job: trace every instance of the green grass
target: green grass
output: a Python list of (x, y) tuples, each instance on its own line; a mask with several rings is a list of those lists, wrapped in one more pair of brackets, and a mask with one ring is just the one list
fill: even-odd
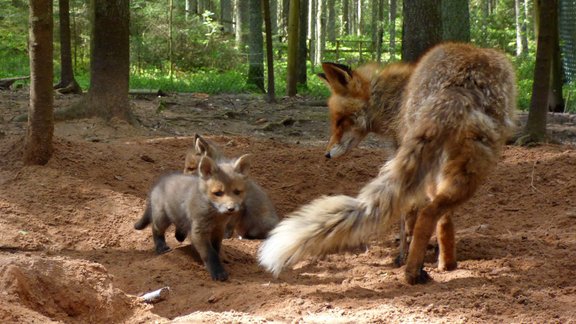
[[(235, 70), (225, 71), (208, 70), (192, 72), (177, 72), (171, 79), (165, 71), (149, 69), (138, 73), (132, 71), (130, 78), (130, 89), (160, 89), (166, 92), (198, 92), (211, 94), (228, 93), (245, 93), (254, 92), (254, 89), (246, 85), (247, 65), (240, 65)], [(534, 57), (513, 58), (518, 80), (518, 108), (524, 111), (529, 110), (533, 83)], [(0, 53), (0, 78), (4, 78), (29, 75), (29, 64), (26, 52), (2, 49)], [(306, 87), (300, 87), (297, 92), (301, 95), (317, 98), (325, 98), (329, 96), (329, 91), (324, 82), (315, 75), (308, 65), (308, 81)], [(275, 62), (276, 96), (281, 97), (286, 95), (286, 62)], [(576, 83), (564, 85), (564, 95), (567, 112), (576, 113)], [(88, 89), (89, 83), (89, 75), (84, 69), (80, 69), (80, 73), (76, 74), (76, 79), (83, 89)], [(54, 83), (58, 81), (60, 72), (58, 62), (55, 62)], [(24, 83), (29, 81), (18, 81)]]

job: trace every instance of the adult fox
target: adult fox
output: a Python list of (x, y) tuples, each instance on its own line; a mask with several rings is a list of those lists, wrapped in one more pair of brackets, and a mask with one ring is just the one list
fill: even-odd
[(502, 147), (515, 126), (516, 83), (512, 65), (505, 55), (496, 50), (478, 48), (467, 44), (447, 43), (433, 47), (416, 65), (394, 64), (378, 73), (373, 73), (367, 68), (354, 71), (340, 65), (324, 65), (325, 75), (332, 89), (329, 104), (332, 116), (332, 136), (328, 149), (330, 156), (341, 154), (358, 144), (371, 127), (381, 127), (383, 132), (396, 139), (398, 147), (395, 156), (382, 166), (379, 175), (363, 187), (356, 198), (343, 195), (319, 198), (302, 207), (280, 222), (259, 249), (259, 262), (277, 276), (285, 266), (293, 264), (306, 256), (317, 256), (362, 244), (373, 234), (388, 227), (402, 214), (416, 208), (418, 212), (405, 270), (405, 279), (409, 284), (424, 283), (430, 279), (423, 266), (426, 247), (432, 234), (436, 228), (440, 251), (438, 266), (439, 270), (451, 270), (457, 267), (452, 219), (452, 211), (471, 197), (497, 163)]

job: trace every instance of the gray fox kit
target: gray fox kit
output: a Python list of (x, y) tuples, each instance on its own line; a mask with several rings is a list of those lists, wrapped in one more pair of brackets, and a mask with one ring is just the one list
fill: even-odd
[[(240, 217), (232, 219), (227, 230), (227, 237), (231, 236), (234, 230), (240, 237), (248, 239), (262, 239), (266, 238), (270, 230), (274, 228), (280, 220), (269, 197), (261, 186), (248, 177), (246, 180), (246, 196), (241, 208)], [(226, 160), (215, 145), (199, 135), (195, 135), (195, 148), (187, 153), (185, 161), (184, 174), (197, 174), (198, 164), (202, 156), (207, 156), (219, 163), (225, 162)]]
[(151, 190), (144, 215), (134, 226), (136, 230), (141, 230), (151, 224), (156, 253), (160, 254), (169, 250), (165, 240), (165, 231), (171, 224), (175, 224), (175, 238), (181, 242), (189, 235), (193, 246), (199, 253), (213, 280), (227, 281), (228, 275), (220, 260), (219, 253), (226, 226), (232, 219), (238, 217), (246, 195), (246, 178), (249, 167), (249, 155), (244, 155), (236, 160), (218, 164), (209, 157), (205, 156), (200, 159), (197, 170), (198, 176), (179, 174), (172, 174), (162, 177)]

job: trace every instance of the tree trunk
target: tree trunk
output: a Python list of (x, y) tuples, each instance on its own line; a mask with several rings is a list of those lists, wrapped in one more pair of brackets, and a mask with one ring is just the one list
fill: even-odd
[(289, 10), (290, 6), (290, 0), (281, 0), (282, 2), (282, 7), (280, 21), (279, 28), (279, 32), (283, 35), (287, 35), (288, 33)]
[(523, 46), (522, 45), (522, 28), (521, 23), (523, 19), (522, 18), (522, 12), (520, 6), (520, 1), (522, 0), (514, 0), (515, 18), (515, 22), (516, 44), (516, 56), (520, 56), (524, 54), (523, 50), (524, 50)]
[(314, 70), (315, 65), (316, 51), (316, 41), (317, 43), (316, 35), (317, 37), (316, 28), (317, 28), (316, 19), (317, 6), (318, 0), (308, 0), (309, 5), (308, 10), (308, 42), (309, 42), (308, 46), (310, 54), (309, 56), (311, 65), (311, 69)]
[(53, 47), (52, 43), (53, 23), (52, 19), (53, 13), (53, 4), (51, 0), (29, 0), (30, 11), (29, 22), (30, 26), (29, 35), (30, 77), (30, 104), (28, 116), (27, 132), (25, 139), (23, 160), (26, 165), (43, 165), (47, 163), (53, 154), (53, 145), (52, 141), (54, 129), (53, 108), (53, 92), (52, 88), (53, 76)]
[(363, 23), (362, 4), (362, 0), (357, 0), (356, 15), (356, 34), (357, 36), (361, 36), (363, 33), (363, 28), (362, 23)]
[(60, 82), (54, 86), (54, 89), (59, 89), (64, 88), (68, 89), (67, 93), (71, 93), (78, 94), (82, 93), (82, 90), (75, 79), (73, 71), (72, 59), (71, 42), (70, 15), (69, 0), (59, 0), (60, 38), (60, 50), (61, 72)]
[(109, 120), (114, 117), (133, 123), (128, 97), (129, 85), (129, 6), (129, 0), (92, 0), (92, 34), (91, 43), (90, 86), (84, 107), (88, 116), (97, 116)]
[(249, 54), (248, 58), (249, 64), (247, 83), (255, 86), (260, 90), (265, 92), (264, 83), (263, 47), (262, 26), (263, 22), (261, 0), (248, 0), (249, 6), (249, 33), (248, 38)]
[(324, 1), (318, 1), (317, 3), (316, 20), (315, 18), (316, 26), (316, 44), (314, 62), (314, 66), (319, 66), (323, 57), (326, 41), (326, 6)]
[(300, 1), (290, 1), (289, 21), (288, 28), (288, 51), (287, 74), (287, 92), (288, 96), (295, 96), (297, 93), (297, 71), (298, 53), (299, 19), (299, 11)]
[(562, 59), (560, 49), (559, 27), (558, 4), (560, 0), (555, 0), (555, 11), (552, 20), (549, 22), (552, 35), (552, 51), (551, 82), (551, 89), (548, 104), (550, 111), (555, 112), (564, 112), (565, 106), (563, 96), (563, 80)]
[(306, 89), (307, 85), (307, 70), (308, 48), (307, 38), (308, 30), (308, 0), (300, 0), (299, 25), (298, 47), (297, 62), (297, 85)]
[(350, 35), (351, 33), (350, 18), (350, 1), (352, 0), (342, 0), (342, 34), (346, 35)]
[(382, 58), (382, 52), (384, 32), (384, 1), (386, 0), (377, 0), (378, 2), (378, 13), (377, 17), (378, 21), (376, 32), (377, 33), (376, 44), (376, 58), (377, 62), (381, 62)]
[(270, 14), (271, 34), (273, 36), (278, 34), (278, 0), (269, 0), (269, 4), (270, 10), (269, 9)]
[(440, 1), (434, 0), (404, 0), (403, 5), (404, 24), (402, 42), (402, 60), (410, 62), (415, 62), (431, 47), (441, 42), (443, 33), (442, 24), (442, 13)]
[(378, 26), (379, 22), (378, 18), (379, 10), (379, 5), (380, 1), (378, 0), (371, 0), (371, 15), (370, 28), (372, 32), (371, 35), (372, 36), (371, 41), (371, 45), (372, 51), (371, 51), (373, 54), (372, 59), (376, 59), (377, 53), (377, 44), (378, 40), (377, 39), (379, 35), (378, 30)]
[(247, 40), (249, 25), (249, 0), (236, 0), (236, 43), (239, 50), (243, 52), (247, 44)]
[(336, 12), (335, 8), (336, 4), (336, 0), (328, 0), (328, 7), (327, 28), (327, 40), (330, 42), (335, 42), (336, 40), (336, 27), (335, 21), (336, 23)]
[(393, 61), (396, 59), (396, 28), (397, 6), (397, 0), (390, 0), (389, 9), (389, 38), (390, 36), (389, 43), (389, 48), (390, 60)]
[(268, 74), (267, 91), (266, 102), (272, 103), (276, 101), (275, 97), (274, 68), (274, 64), (272, 36), (272, 30), (270, 0), (261, 0), (264, 18), (265, 27), (266, 35), (266, 50), (267, 68)]
[[(546, 122), (548, 109), (548, 103), (551, 90), (551, 73), (554, 50), (554, 24), (540, 24), (538, 34), (538, 41), (534, 74), (534, 79), (530, 110), (528, 116), (525, 132), (524, 142), (539, 142), (545, 140), (546, 136)], [(541, 0), (539, 11), (540, 15), (539, 20), (542, 21), (552, 22), (557, 14), (557, 0)]]
[(469, 0), (442, 0), (442, 21), (443, 35), (442, 39), (446, 41), (470, 42), (470, 27), (469, 4)]
[(223, 32), (227, 34), (231, 34), (233, 30), (232, 19), (232, 8), (233, 8), (232, 4), (232, 0), (221, 0), (220, 3), (220, 20), (223, 28)]
[(168, 33), (169, 49), (168, 54), (169, 68), (169, 77), (171, 81), (173, 77), (173, 69), (174, 65), (173, 58), (173, 10), (174, 6), (173, 4), (173, 0), (168, 0), (168, 17), (169, 15), (168, 24)]

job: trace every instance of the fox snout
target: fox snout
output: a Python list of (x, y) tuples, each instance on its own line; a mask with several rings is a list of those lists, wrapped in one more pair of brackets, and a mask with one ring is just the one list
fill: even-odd
[(219, 213), (224, 214), (238, 212), (240, 209), (240, 205), (235, 203), (231, 203), (227, 204), (214, 204)]

